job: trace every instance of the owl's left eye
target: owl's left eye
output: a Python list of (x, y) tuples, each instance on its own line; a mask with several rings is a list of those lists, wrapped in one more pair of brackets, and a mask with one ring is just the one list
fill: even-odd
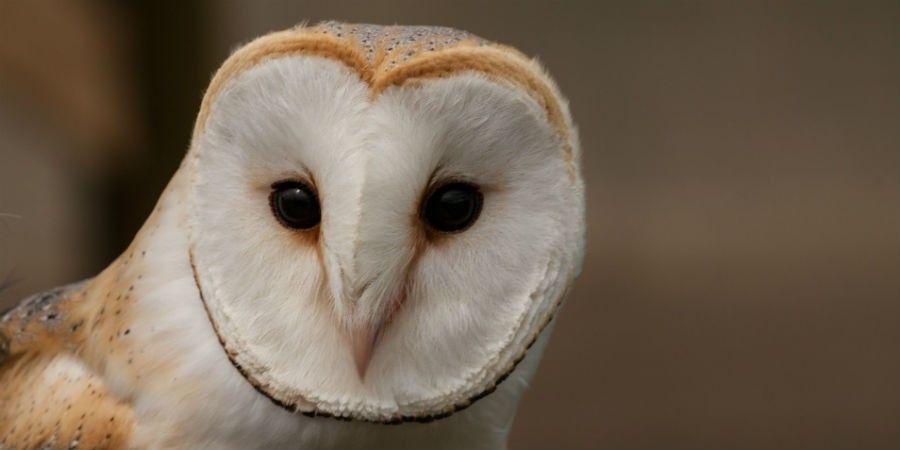
[(273, 186), (273, 191), (270, 196), (270, 205), (274, 215), (284, 226), (294, 229), (310, 229), (319, 224), (321, 217), (320, 205), (315, 192), (308, 186), (301, 182), (289, 181), (277, 183)]
[(446, 233), (451, 233), (463, 231), (473, 224), (478, 217), (482, 206), (483, 196), (477, 187), (471, 184), (458, 182), (454, 182), (442, 186), (431, 193), (424, 205), (422, 213), (424, 219), (435, 230)]

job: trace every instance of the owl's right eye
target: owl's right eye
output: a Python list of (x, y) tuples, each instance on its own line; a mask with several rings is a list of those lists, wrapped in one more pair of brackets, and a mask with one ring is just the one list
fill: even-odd
[(320, 204), (314, 191), (304, 183), (294, 181), (278, 182), (273, 186), (273, 190), (270, 196), (270, 205), (273, 213), (281, 224), (291, 229), (310, 229), (319, 224), (321, 217)]

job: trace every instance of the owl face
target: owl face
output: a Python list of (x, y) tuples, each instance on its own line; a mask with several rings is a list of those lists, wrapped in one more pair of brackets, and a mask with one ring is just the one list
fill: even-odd
[[(193, 272), (211, 321), (231, 361), (261, 393), (293, 411), (378, 422), (433, 419), (463, 408), (490, 391), (511, 372), (548, 322), (580, 265), (583, 230), (583, 204), (571, 133), (566, 136), (548, 117), (548, 106), (523, 86), (482, 70), (465, 70), (436, 77), (414, 76), (376, 88), (378, 79), (404, 67), (364, 70), (333, 55), (297, 50), (248, 59), (247, 52), (278, 48), (270, 43), (239, 52), (231, 58), (254, 60), (231, 73), (220, 74), (207, 97), (187, 163), (193, 180), (189, 215)], [(323, 38), (294, 30), (279, 43)], [(349, 46), (333, 34), (324, 33), (329, 41)], [(362, 47), (360, 61), (371, 66)]]

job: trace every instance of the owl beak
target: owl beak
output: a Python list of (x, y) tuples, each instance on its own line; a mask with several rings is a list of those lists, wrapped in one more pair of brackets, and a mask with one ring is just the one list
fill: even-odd
[(379, 305), (380, 307), (358, 311), (357, 321), (348, 328), (350, 345), (353, 358), (360, 380), (364, 380), (377, 346), (381, 340), (384, 331), (389, 325), (392, 317), (399, 306), (405, 299), (404, 290), (395, 288), (389, 289), (387, 294), (379, 294), (380, 289), (365, 289), (364, 294), (359, 297), (358, 302), (363, 305)]
[[(383, 344), (387, 328), (391, 326), (398, 310), (405, 301), (408, 289), (408, 275), (414, 255), (406, 241), (406, 236), (391, 227), (376, 228), (368, 232), (360, 232), (345, 276), (341, 277), (340, 289), (336, 296), (341, 306), (340, 318), (352, 359), (360, 379), (364, 381), (378, 346)], [(379, 221), (369, 217), (370, 222), (389, 222), (386, 220)]]
[(356, 366), (357, 372), (361, 380), (364, 380), (376, 346), (380, 337), (383, 325), (383, 321), (378, 321), (378, 323), (364, 325), (358, 328), (352, 333), (351, 342), (353, 357)]

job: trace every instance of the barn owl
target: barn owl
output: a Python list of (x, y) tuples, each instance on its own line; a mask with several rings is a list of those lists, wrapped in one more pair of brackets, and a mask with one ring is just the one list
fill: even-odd
[(329, 22), (273, 33), (252, 41), (232, 54), (214, 75), (200, 106), (189, 151), (142, 228), (124, 253), (95, 278), (31, 297), (0, 318), (0, 448), (204, 449), (504, 448), (518, 402), (548, 340), (553, 316), (581, 267), (584, 236), (584, 205), (578, 139), (565, 101), (540, 65), (513, 49), (449, 28), (359, 25)]

